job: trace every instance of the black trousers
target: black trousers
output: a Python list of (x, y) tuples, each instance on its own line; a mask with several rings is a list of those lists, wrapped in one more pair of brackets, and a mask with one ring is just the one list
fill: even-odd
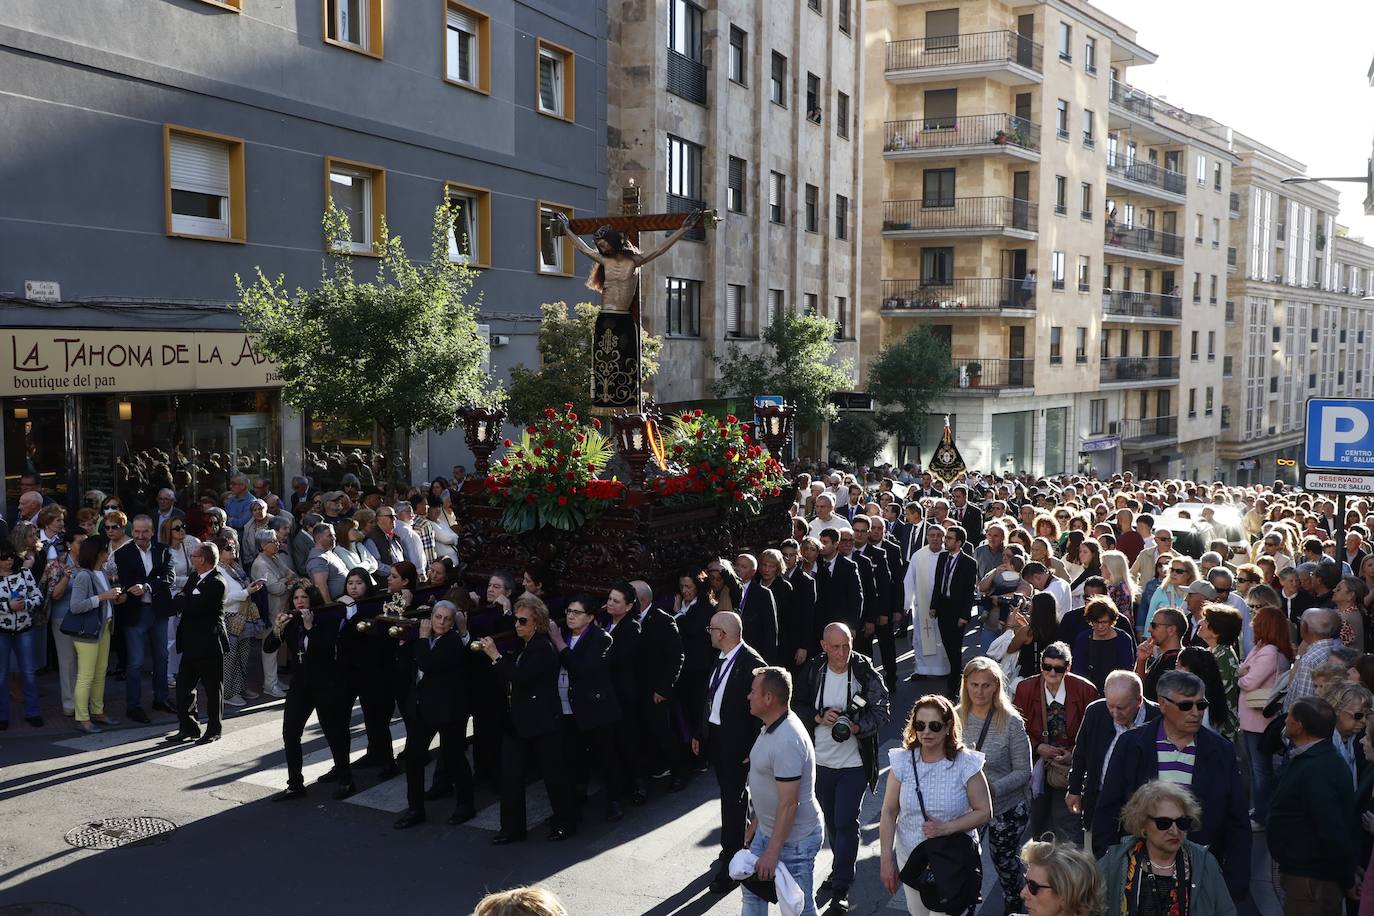
[(299, 682), (305, 676), (301, 671), (296, 677), (288, 691), (284, 706), (282, 722), (283, 740), (288, 772), (288, 788), (304, 788), (302, 738), (304, 729), (311, 712), (315, 713), (323, 731), (333, 759), (334, 768), (342, 783), (352, 782), (350, 763), (350, 742), (348, 724), (351, 707), (343, 708), (337, 701), (336, 694), (323, 687), (314, 687)]
[[(499, 785), (503, 738), (509, 718), (507, 695), (508, 688), (496, 678), (493, 672), (489, 670), (477, 673), (466, 687), (472, 706), (474, 732), (473, 737), (473, 766), (477, 780), (490, 780), (499, 789)], [(478, 661), (485, 661), (484, 655)]]
[(960, 696), (960, 688), (962, 677), (962, 638), (965, 627), (959, 625), (957, 620), (947, 620), (943, 616), (937, 620), (939, 631), (950, 666), (950, 671), (947, 684), (947, 693), (953, 698)]
[(436, 767), (434, 780), (437, 786), (447, 783), (453, 786), (458, 806), (472, 806), (474, 802), (474, 790), (472, 774), (466, 755), (466, 729), (468, 717), (463, 713), (455, 723), (430, 724), (417, 714), (407, 720), (407, 735), (405, 749), (407, 800), (408, 809), (423, 813), (425, 788), (424, 781), (427, 752), (436, 734), (440, 739), (440, 758)]
[(599, 772), (605, 784), (608, 802), (619, 800), (626, 793), (625, 772), (625, 763), (618, 752), (616, 740), (616, 722), (585, 730), (577, 728), (573, 716), (564, 716), (564, 739), (565, 759), (574, 784), (583, 787), (589, 784), (594, 769)]
[(196, 713), (196, 688), (198, 684), (205, 688), (207, 699), (208, 722), (206, 735), (222, 735), (223, 679), (223, 654), (215, 654), (201, 657), (183, 657), (178, 672), (175, 698), (180, 730), (184, 733), (200, 734)]
[(643, 730), (639, 743), (641, 751), (639, 774), (644, 778), (662, 771), (662, 766), (667, 765), (673, 777), (685, 777), (688, 771), (687, 751), (674, 724), (673, 705), (671, 699), (655, 704), (651, 693), (641, 698), (638, 711), (640, 726)]
[(731, 856), (744, 846), (744, 838), (748, 821), (748, 774), (747, 751), (736, 752), (723, 752), (717, 734), (718, 729), (708, 724), (707, 729), (706, 751), (715, 771), (720, 793), (721, 831), (721, 870), (723, 874)]
[(356, 667), (344, 667), (339, 704), (350, 716), (355, 700), (359, 702), (362, 709), (367, 740), (367, 756), (385, 763), (394, 761), (390, 724), (395, 704), (391, 670)]
[(889, 694), (895, 692), (897, 663), (896, 641), (891, 617), (886, 624), (879, 624), (877, 628), (876, 640), (882, 661), (883, 671), (883, 679), (888, 689)]
[(502, 834), (521, 835), (526, 833), (526, 774), (530, 761), (538, 760), (557, 825), (569, 828), (575, 827), (577, 817), (570, 777), (564, 766), (562, 727), (555, 731), (531, 738), (523, 738), (510, 731), (503, 737), (500, 770), (500, 817)]

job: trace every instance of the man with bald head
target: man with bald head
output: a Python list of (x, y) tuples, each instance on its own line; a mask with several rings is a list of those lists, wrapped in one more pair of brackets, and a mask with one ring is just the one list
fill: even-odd
[(743, 846), (748, 816), (748, 756), (761, 723), (750, 714), (748, 698), (756, 668), (766, 667), (763, 658), (742, 640), (742, 619), (732, 611), (720, 611), (712, 617), (708, 630), (712, 645), (719, 654), (709, 678), (705, 704), (698, 733), (692, 740), (693, 754), (703, 754), (712, 763), (720, 790), (721, 828), (721, 852), (714, 867), (710, 890), (717, 894), (727, 893), (735, 886), (728, 874), (729, 859)]
[(636, 652), (636, 707), (625, 711), (626, 717), (637, 717), (643, 732), (635, 746), (642, 752), (636, 764), (640, 778), (671, 777), (669, 792), (676, 792), (684, 789), (689, 770), (686, 749), (673, 726), (671, 713), (678, 680), (683, 667), (684, 652), (679, 631), (673, 617), (653, 604), (653, 593), (647, 582), (637, 579), (629, 584), (635, 591), (639, 607), (640, 634)]
[(1317, 695), (1312, 680), (1312, 672), (1330, 658), (1332, 651), (1342, 645), (1339, 635), (1341, 617), (1334, 609), (1323, 607), (1312, 607), (1303, 612), (1300, 624), (1300, 633), (1303, 650), (1294, 663), (1288, 691), (1284, 703), (1285, 713), (1300, 698)]

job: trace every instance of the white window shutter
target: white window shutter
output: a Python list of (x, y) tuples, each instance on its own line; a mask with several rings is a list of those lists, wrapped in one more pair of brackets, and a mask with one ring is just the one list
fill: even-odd
[(170, 180), (172, 189), (198, 193), (224, 198), (229, 197), (230, 173), (230, 155), (228, 147), (223, 143), (205, 138), (174, 133), (170, 139)]
[(454, 28), (474, 36), (477, 36), (477, 23), (476, 19), (466, 12), (450, 8), (447, 13), (447, 19), (449, 27)]
[(740, 327), (740, 295), (741, 287), (733, 284), (727, 284), (726, 291), (726, 334), (731, 335), (738, 335)]

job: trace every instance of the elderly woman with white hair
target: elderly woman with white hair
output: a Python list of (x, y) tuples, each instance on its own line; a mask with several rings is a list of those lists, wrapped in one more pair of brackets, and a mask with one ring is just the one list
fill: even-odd
[[(287, 611), (288, 591), (299, 578), (283, 553), (284, 534), (269, 526), (257, 531), (254, 539), (258, 552), (251, 566), (251, 579), (264, 582), (263, 587), (267, 595), (268, 621), (275, 621), (279, 615)], [(262, 659), (263, 677), (263, 694), (279, 699), (286, 696), (278, 681), (278, 654), (281, 648), (280, 639), (274, 642), (264, 639), (263, 644)]]
[(1121, 820), (1127, 836), (1098, 862), (1106, 883), (1106, 912), (1127, 916), (1232, 916), (1236, 911), (1218, 862), (1207, 848), (1187, 839), (1188, 833), (1202, 822), (1202, 809), (1193, 794), (1180, 785), (1155, 779), (1140, 786), (1122, 809)]

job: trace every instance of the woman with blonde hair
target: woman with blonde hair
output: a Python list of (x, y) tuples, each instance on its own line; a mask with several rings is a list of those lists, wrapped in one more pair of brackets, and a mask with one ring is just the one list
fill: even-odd
[(1107, 550), (1101, 554), (1101, 571), (1107, 586), (1107, 595), (1115, 603), (1117, 610), (1134, 622), (1134, 606), (1137, 596), (1130, 570), (1130, 564), (1125, 554), (1117, 550)]
[(473, 912), (473, 916), (569, 916), (555, 895), (542, 887), (531, 886), (491, 893), (484, 897)]
[(1122, 808), (1121, 821), (1127, 835), (1123, 842), (1111, 848), (1099, 863), (1106, 884), (1106, 912), (1123, 916), (1150, 914), (1178, 916), (1233, 916), (1235, 908), (1220, 868), (1210, 851), (1186, 838), (1201, 822), (1201, 807), (1191, 792), (1179, 785), (1157, 780), (1141, 785)]
[(1074, 846), (1050, 841), (1031, 840), (1021, 849), (1020, 858), (1026, 869), (1026, 883), (1020, 897), (1029, 916), (1096, 916), (1104, 912), (1104, 882), (1096, 864), (1089, 854)]
[[(992, 805), (981, 752), (967, 748), (962, 743), (960, 721), (951, 702), (940, 694), (926, 694), (914, 703), (903, 734), (902, 745), (889, 751), (889, 768), (880, 820), (880, 878), (887, 893), (896, 894), (900, 871), (913, 850), (927, 839), (964, 832), (977, 842), (977, 830), (991, 820)], [(916, 890), (903, 884), (908, 910), (914, 916), (929, 914)]]
[(1023, 865), (1017, 854), (1017, 843), (1030, 817), (1028, 790), (1032, 766), (1030, 744), (1023, 719), (1008, 700), (1003, 671), (991, 658), (980, 656), (971, 660), (964, 669), (958, 715), (963, 734), (974, 738), (974, 750), (984, 754), (984, 772), (993, 800), (992, 819), (987, 830), (991, 845), (991, 857), (1002, 887), (1006, 913), (1015, 912), (1023, 877)]
[(1169, 561), (1167, 577), (1155, 591), (1151, 599), (1144, 623), (1144, 630), (1148, 633), (1151, 622), (1156, 611), (1162, 607), (1187, 608), (1185, 589), (1200, 577), (1196, 562), (1190, 557), (1178, 553)]

